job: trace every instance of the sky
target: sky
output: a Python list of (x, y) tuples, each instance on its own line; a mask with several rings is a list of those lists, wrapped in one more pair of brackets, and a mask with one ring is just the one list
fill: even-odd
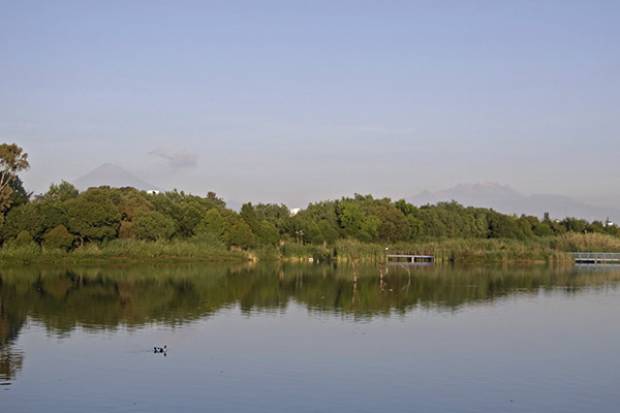
[(398, 198), (469, 182), (500, 182), (526, 193), (559, 193), (603, 205), (620, 204), (620, 24), (620, 1), (347, 1), (231, 1), (12, 1), (0, 0), (0, 141), (19, 143), (30, 155), (31, 169), (22, 175), (27, 188), (38, 193), (62, 179), (73, 180), (104, 163), (113, 162), (160, 188), (176, 188), (199, 194), (214, 191), (228, 200), (283, 202), (294, 208), (310, 201), (363, 192)]

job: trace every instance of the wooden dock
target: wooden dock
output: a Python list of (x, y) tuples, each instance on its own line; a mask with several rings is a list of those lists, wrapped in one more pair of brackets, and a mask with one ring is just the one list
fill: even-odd
[(572, 254), (575, 264), (588, 264), (592, 265), (605, 264), (620, 264), (620, 253), (593, 252), (573, 252)]
[(387, 254), (386, 257), (386, 262), (389, 264), (434, 264), (435, 260), (434, 256), (428, 255), (402, 254)]

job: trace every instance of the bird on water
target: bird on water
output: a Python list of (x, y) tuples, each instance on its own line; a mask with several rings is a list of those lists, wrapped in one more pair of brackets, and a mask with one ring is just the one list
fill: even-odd
[(162, 346), (164, 347), (155, 346), (153, 347), (154, 351), (153, 352), (157, 354), (158, 353), (166, 353), (167, 351), (167, 345)]

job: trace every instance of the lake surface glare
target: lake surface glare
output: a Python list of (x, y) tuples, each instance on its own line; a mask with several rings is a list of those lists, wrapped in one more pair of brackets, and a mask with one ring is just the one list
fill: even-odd
[[(338, 266), (287, 266), (227, 267), (204, 265), (154, 265), (74, 268), (48, 268), (26, 267), (0, 270), (0, 412), (169, 412), (173, 411), (264, 412), (620, 412), (620, 269), (487, 268)], [(153, 346), (168, 346), (167, 354), (153, 353)]]

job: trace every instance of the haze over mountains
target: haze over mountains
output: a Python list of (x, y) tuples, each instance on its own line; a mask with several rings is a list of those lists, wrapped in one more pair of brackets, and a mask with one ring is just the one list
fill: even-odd
[[(478, 183), (474, 184), (460, 184), (448, 189), (433, 192), (425, 191), (410, 198), (409, 201), (416, 205), (434, 204), (438, 202), (456, 201), (465, 206), (471, 206), (492, 208), (502, 213), (535, 215), (541, 217), (548, 211), (553, 218), (575, 217), (603, 221), (608, 218), (615, 222), (620, 222), (620, 209), (591, 205), (563, 195), (545, 194), (526, 195), (519, 192), (509, 186), (496, 183)], [(111, 163), (105, 163), (86, 174), (74, 180), (73, 184), (82, 191), (90, 187), (106, 185), (114, 187), (133, 187), (140, 190), (162, 190), (157, 186), (149, 183), (123, 168)], [(229, 207), (235, 209), (240, 209), (241, 202), (228, 201)]]
[(523, 214), (541, 216), (548, 211), (553, 218), (573, 217), (603, 221), (609, 217), (614, 222), (620, 222), (620, 209), (596, 206), (585, 203), (563, 195), (541, 194), (525, 195), (508, 186), (495, 183), (478, 183), (476, 184), (460, 184), (448, 189), (434, 192), (425, 191), (411, 198), (410, 202), (416, 205), (432, 204), (444, 201), (456, 201), (467, 206), (488, 207), (504, 213)]
[(81, 191), (91, 187), (106, 186), (117, 187), (133, 187), (139, 190), (158, 190), (157, 187), (137, 177), (120, 166), (110, 163), (105, 163), (86, 174), (76, 179), (72, 183)]

